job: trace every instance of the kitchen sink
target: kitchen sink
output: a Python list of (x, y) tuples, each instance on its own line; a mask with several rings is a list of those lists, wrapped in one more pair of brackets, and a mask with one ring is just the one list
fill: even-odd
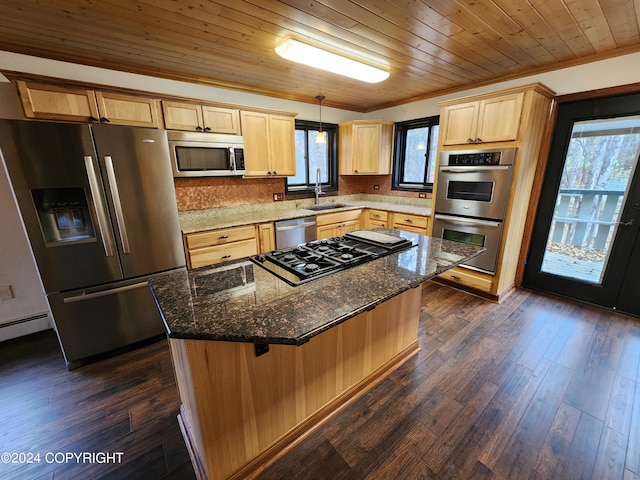
[(340, 208), (348, 206), (344, 204), (322, 204), (320, 205), (313, 205), (309, 207), (305, 208), (305, 209), (309, 210), (318, 211), (335, 209)]

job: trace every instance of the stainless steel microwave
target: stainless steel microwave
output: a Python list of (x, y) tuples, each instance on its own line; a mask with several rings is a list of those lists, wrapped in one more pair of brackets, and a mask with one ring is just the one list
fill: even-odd
[(246, 173), (245, 168), (243, 137), (234, 135), (193, 132), (169, 131), (167, 133), (173, 171), (175, 177), (235, 176), (241, 176)]

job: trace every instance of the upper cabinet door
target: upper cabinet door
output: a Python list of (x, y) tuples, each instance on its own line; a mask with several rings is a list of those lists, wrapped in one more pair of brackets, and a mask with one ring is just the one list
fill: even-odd
[(443, 138), (442, 145), (456, 145), (469, 143), (473, 143), (477, 128), (479, 102), (470, 102), (444, 108), (443, 115), (441, 121), (440, 134)]
[(164, 117), (165, 128), (175, 130), (200, 131), (204, 131), (204, 124), (201, 105), (180, 102), (162, 101), (162, 106)]
[(204, 132), (210, 132), (237, 135), (241, 135), (239, 110), (235, 109), (222, 108), (204, 105), (202, 108), (202, 113), (204, 124)]
[(269, 140), (269, 116), (263, 113), (255, 112), (241, 111), (241, 119), (244, 142), (244, 152), (246, 172), (246, 176), (264, 176), (271, 175), (269, 152), (270, 147)]
[(50, 120), (92, 122), (98, 121), (99, 114), (93, 90), (66, 87), (62, 86), (43, 84), (32, 82), (18, 81), (17, 84), (20, 97), (26, 117), (30, 118)]
[(105, 92), (96, 91), (95, 93), (100, 115), (100, 122), (129, 126), (137, 126), (159, 128), (160, 124), (157, 99), (149, 98)]
[(269, 115), (270, 156), (271, 162), (271, 170), (273, 175), (282, 176), (294, 176), (296, 171), (295, 154), (295, 138), (294, 134), (295, 128), (295, 122), (293, 117), (274, 115)]
[(353, 173), (358, 174), (376, 174), (379, 172), (380, 156), (381, 154), (380, 149), (381, 127), (381, 123), (374, 123), (372, 124), (354, 124), (353, 129), (353, 140), (355, 147), (353, 150)]
[(513, 141), (518, 137), (518, 133), (523, 106), (524, 92), (512, 94), (488, 99), (480, 101), (478, 124), (477, 138), (483, 143), (503, 141)]

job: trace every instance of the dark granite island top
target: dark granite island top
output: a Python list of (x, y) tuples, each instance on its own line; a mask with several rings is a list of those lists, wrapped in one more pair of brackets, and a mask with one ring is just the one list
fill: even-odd
[(409, 249), (293, 287), (247, 259), (234, 261), (190, 270), (180, 270), (152, 281), (152, 288), (170, 338), (274, 344), (302, 345), (315, 336), (412, 288), (485, 251), (479, 247), (396, 230), (378, 229), (380, 231), (408, 238), (416, 245)]

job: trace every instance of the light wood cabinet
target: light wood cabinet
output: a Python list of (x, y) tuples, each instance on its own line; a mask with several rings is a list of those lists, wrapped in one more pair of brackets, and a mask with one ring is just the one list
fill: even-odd
[(517, 140), (518, 136), (524, 99), (524, 92), (516, 92), (489, 98), (444, 106), (441, 111), (440, 133), (442, 145), (452, 145), (475, 144)]
[(244, 140), (246, 176), (262, 176), (275, 177), (294, 176), (296, 171), (295, 152), (295, 121), (293, 116), (278, 115), (259, 112), (241, 111), (240, 115)]
[(162, 106), (164, 117), (165, 129), (193, 131), (241, 135), (240, 114), (238, 109), (223, 108), (209, 105), (203, 105), (191, 103), (170, 101), (163, 101)]
[(258, 244), (255, 225), (233, 227), (183, 235), (188, 268), (195, 268), (258, 254)]
[(63, 121), (102, 123), (159, 128), (160, 122), (158, 103), (156, 99), (139, 96), (88, 89), (25, 81), (17, 81), (18, 92), (27, 118)]
[(362, 209), (324, 214), (316, 216), (317, 234), (317, 240), (345, 235), (345, 233), (361, 229), (361, 223)]
[(420, 215), (401, 213), (396, 212), (392, 214), (393, 220), (390, 228), (426, 235), (428, 234), (428, 217)]
[(387, 211), (381, 210), (371, 209), (367, 209), (364, 213), (364, 228), (369, 229), (379, 227), (387, 227), (389, 214)]
[(391, 173), (391, 159), (393, 139), (393, 122), (378, 120), (355, 120), (339, 124), (339, 143), (340, 147), (339, 170), (341, 175), (375, 175)]
[(265, 223), (256, 225), (257, 236), (259, 245), (259, 252), (263, 253), (272, 251), (276, 249), (275, 240), (275, 229), (273, 223)]
[[(440, 103), (441, 115), (439, 151), (475, 150), (479, 148), (476, 143), (467, 144), (465, 137), (480, 137), (483, 143), (502, 142), (496, 146), (517, 148), (512, 168), (512, 183), (509, 191), (495, 274), (485, 273), (462, 267), (455, 268), (438, 277), (448, 283), (462, 286), (499, 301), (516, 287), (524, 266), (523, 240), (528, 219), (529, 205), (536, 171), (544, 137), (555, 95), (553, 91), (540, 84), (532, 84), (488, 94)], [(433, 198), (437, 198), (438, 180), (436, 176)]]

